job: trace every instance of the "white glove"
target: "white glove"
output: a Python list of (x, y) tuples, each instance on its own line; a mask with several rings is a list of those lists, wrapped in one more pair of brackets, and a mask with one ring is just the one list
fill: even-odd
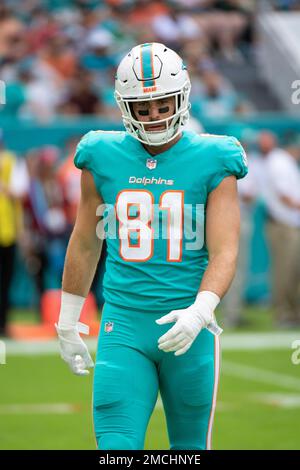
[(57, 325), (55, 325), (59, 340), (60, 351), (62, 359), (67, 363), (74, 374), (79, 375), (89, 375), (87, 368), (92, 368), (94, 364), (86, 346), (79, 334), (78, 327), (76, 326), (69, 329), (65, 329), (61, 328)]
[(215, 325), (214, 315), (214, 311), (221, 299), (215, 293), (208, 291), (203, 291), (198, 294), (194, 304), (187, 308), (186, 309), (174, 310), (157, 320), (156, 323), (160, 325), (176, 322), (174, 326), (167, 331), (167, 333), (160, 337), (158, 341), (158, 348), (166, 352), (175, 351), (175, 355), (178, 356), (184, 354), (191, 346), (193, 342), (203, 328), (208, 327), (212, 328), (215, 327), (218, 335), (222, 330)]
[(62, 359), (68, 364), (74, 374), (83, 376), (89, 374), (88, 368), (92, 368), (94, 364), (86, 346), (79, 334), (80, 331), (88, 334), (88, 327), (78, 322), (85, 299), (84, 297), (62, 292), (62, 298), (61, 307), (58, 325), (54, 324), (58, 335), (60, 351)]

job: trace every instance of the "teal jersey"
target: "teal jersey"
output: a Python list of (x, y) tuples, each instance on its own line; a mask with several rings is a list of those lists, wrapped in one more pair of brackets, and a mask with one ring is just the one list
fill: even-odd
[(184, 308), (194, 302), (204, 273), (208, 263), (208, 254), (205, 238), (205, 214), (209, 193), (214, 190), (223, 179), (231, 174), (240, 179), (247, 174), (247, 164), (244, 150), (239, 142), (233, 137), (208, 135), (185, 131), (180, 139), (170, 149), (155, 156), (151, 156), (139, 141), (124, 132), (91, 131), (83, 137), (78, 145), (75, 157), (76, 168), (87, 169), (93, 176), (96, 187), (106, 206), (105, 212), (107, 252), (106, 267), (103, 284), (104, 300), (115, 305), (152, 312)]

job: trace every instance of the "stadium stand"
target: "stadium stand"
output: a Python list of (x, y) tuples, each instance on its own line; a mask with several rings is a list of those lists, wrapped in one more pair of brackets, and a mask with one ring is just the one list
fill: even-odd
[[(291, 98), (291, 84), (295, 81), (296, 77), (300, 77), (300, 55), (298, 46), (300, 39), (300, 30), (299, 26), (300, 20), (300, 12), (280, 12), (268, 11), (261, 14), (258, 18), (258, 30), (261, 36), (261, 43), (258, 57), (259, 61), (261, 74), (265, 79), (280, 101), (282, 108), (292, 112), (297, 110)], [(276, 80), (273, 79), (276, 75)]]

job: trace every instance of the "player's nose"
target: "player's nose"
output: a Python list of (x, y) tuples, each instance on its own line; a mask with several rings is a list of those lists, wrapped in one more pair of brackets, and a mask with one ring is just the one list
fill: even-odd
[(159, 107), (158, 106), (155, 102), (151, 102), (150, 105), (149, 113), (151, 121), (155, 121), (160, 119)]

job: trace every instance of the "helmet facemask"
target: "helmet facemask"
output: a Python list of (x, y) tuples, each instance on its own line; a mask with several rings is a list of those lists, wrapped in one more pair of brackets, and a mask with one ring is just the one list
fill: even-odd
[[(160, 146), (169, 142), (179, 135), (189, 118), (189, 111), (190, 105), (189, 101), (190, 83), (186, 82), (182, 89), (177, 91), (161, 94), (150, 94), (145, 96), (134, 98), (130, 97), (130, 98), (123, 97), (116, 91), (115, 96), (122, 113), (123, 122), (127, 132), (135, 138), (144, 144), (154, 146)], [(137, 119), (132, 110), (132, 103), (168, 98), (174, 96), (175, 98), (175, 110), (174, 114), (166, 118), (155, 121), (142, 122)], [(147, 131), (145, 126), (154, 125), (162, 125), (165, 124), (166, 128), (160, 131)]]

